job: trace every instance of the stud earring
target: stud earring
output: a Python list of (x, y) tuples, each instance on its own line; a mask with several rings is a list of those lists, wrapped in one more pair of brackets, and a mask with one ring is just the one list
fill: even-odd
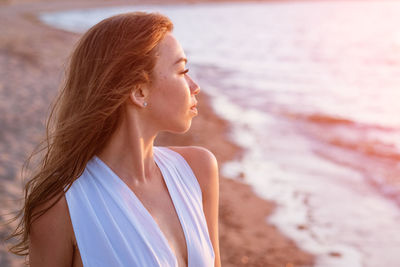
[(147, 102), (143, 102), (143, 106), (146, 107), (147, 106)]

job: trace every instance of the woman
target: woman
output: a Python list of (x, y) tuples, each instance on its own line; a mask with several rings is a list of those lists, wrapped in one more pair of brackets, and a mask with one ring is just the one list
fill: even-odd
[(159, 132), (185, 133), (190, 127), (191, 121), (197, 114), (195, 97), (201, 89), (190, 77), (185, 69), (186, 57), (180, 45), (171, 33), (173, 26), (170, 20), (161, 14), (137, 12), (114, 16), (104, 20), (94, 26), (81, 38), (72, 55), (66, 80), (48, 121), (45, 153), (38, 170), (27, 184), (25, 190), (25, 204), (22, 210), (23, 217), (12, 237), (20, 237), (20, 242), (10, 249), (18, 255), (29, 255), (30, 266), (220, 266), (218, 235), (218, 171), (216, 159), (208, 150), (198, 147), (154, 147), (153, 142)]

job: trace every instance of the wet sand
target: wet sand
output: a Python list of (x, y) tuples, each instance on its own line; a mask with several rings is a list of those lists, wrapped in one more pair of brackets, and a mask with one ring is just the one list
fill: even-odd
[[(0, 236), (2, 240), (9, 232), (11, 227), (2, 225), (6, 218), (5, 213), (15, 209), (17, 202), (12, 200), (20, 197), (20, 170), (23, 162), (44, 134), (44, 124), (50, 104), (56, 94), (63, 72), (63, 67), (79, 35), (51, 28), (38, 22), (34, 14), (38, 12), (68, 9), (129, 4), (157, 3), (156, 1), (98, 1), (84, 2), (60, 0), (53, 1), (37, 0), (0, 0), (0, 163)], [(301, 250), (289, 239), (283, 235), (273, 226), (266, 222), (268, 216), (273, 212), (275, 205), (256, 196), (249, 186), (240, 181), (235, 181), (221, 176), (220, 181), (220, 245), (222, 266), (311, 266), (314, 260), (313, 256)], [(161, 134), (156, 141), (156, 145), (197, 145), (206, 147), (216, 155), (220, 166), (225, 162), (241, 156), (241, 148), (229, 141), (228, 136), (230, 129), (229, 123), (215, 115), (204, 89), (199, 96), (199, 116), (193, 120), (192, 128), (185, 135)], [(0, 247), (0, 266), (22, 266), (23, 259), (7, 253), (3, 241)], [(169, 0), (158, 3), (173, 3), (178, 2), (191, 3), (195, 1), (173, 1)], [(216, 2), (214, 1), (196, 1), (197, 2)]]

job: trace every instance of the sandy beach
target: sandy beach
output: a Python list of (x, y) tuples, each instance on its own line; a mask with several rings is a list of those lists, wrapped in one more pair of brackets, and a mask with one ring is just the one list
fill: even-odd
[[(84, 2), (60, 0), (54, 1), (31, 0), (4, 1), (0, 2), (0, 120), (0, 198), (1, 202), (0, 215), (0, 236), (3, 240), (9, 232), (11, 227), (3, 225), (6, 218), (5, 213), (16, 209), (16, 202), (11, 200), (20, 197), (20, 170), (23, 162), (44, 134), (44, 123), (51, 102), (55, 96), (63, 73), (63, 67), (79, 35), (51, 28), (40, 23), (34, 15), (40, 12), (69, 9), (141, 3), (173, 3), (177, 2), (192, 3), (196, 1), (96, 1)], [(267, 217), (273, 213), (275, 205), (256, 196), (250, 187), (244, 183), (220, 176), (220, 246), (222, 266), (313, 266), (314, 257), (298, 248), (295, 243), (283, 235), (272, 225), (266, 223)], [(195, 118), (190, 131), (183, 135), (162, 134), (156, 141), (156, 145), (197, 145), (206, 147), (216, 155), (220, 166), (231, 159), (240, 158), (241, 149), (227, 138), (230, 128), (229, 123), (215, 115), (209, 102), (209, 97), (203, 91), (199, 96), (199, 116)], [(21, 266), (23, 260), (6, 252), (6, 245), (3, 241), (0, 247), (0, 266)]]

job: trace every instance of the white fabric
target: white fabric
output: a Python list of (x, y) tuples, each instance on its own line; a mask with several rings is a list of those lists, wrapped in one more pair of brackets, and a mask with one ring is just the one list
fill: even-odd
[[(129, 187), (98, 157), (94, 156), (88, 163), (83, 173), (72, 185), (66, 193), (66, 198), (74, 231), (84, 267), (93, 267), (136, 266), (143, 267), (147, 266), (178, 267), (177, 260), (165, 236), (151, 215)], [(189, 165), (181, 155), (165, 147), (154, 147), (154, 159), (160, 169), (176, 210), (185, 235), (188, 253), (188, 267), (214, 266), (214, 253), (202, 207), (202, 198), (200, 186)]]

